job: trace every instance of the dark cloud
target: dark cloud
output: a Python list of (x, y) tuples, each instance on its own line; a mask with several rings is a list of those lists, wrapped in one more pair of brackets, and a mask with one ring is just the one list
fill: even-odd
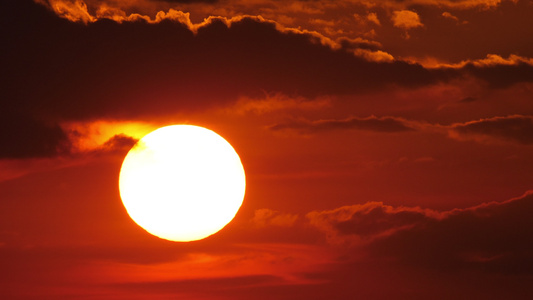
[(428, 219), (432, 219), (437, 213), (429, 210), (423, 210), (419, 208), (395, 208), (391, 206), (387, 206), (380, 202), (370, 202), (360, 205), (345, 206), (331, 211), (313, 212), (306, 215), (310, 223), (320, 230), (324, 232), (329, 240), (335, 242), (341, 242), (348, 241), (353, 237), (370, 240), (379, 236), (392, 234), (399, 230), (404, 230), (428, 221)]
[(284, 130), (296, 130), (301, 132), (308, 133), (331, 130), (344, 129), (349, 129), (364, 130), (380, 132), (401, 132), (413, 130), (406, 122), (405, 120), (391, 117), (381, 117), (369, 116), (371, 117), (363, 118), (353, 117), (340, 120), (329, 119), (331, 120), (319, 120), (315, 121), (301, 120), (294, 120), (289, 122), (277, 124), (270, 126), (270, 129), (275, 131)]
[(374, 51), (379, 50), (382, 48), (380, 43), (373, 41), (362, 39), (357, 39), (341, 38), (337, 41), (341, 46), (341, 47), (348, 50), (363, 49), (372, 50)]
[(335, 227), (342, 234), (355, 234), (361, 236), (369, 236), (374, 235), (391, 230), (413, 225), (427, 218), (424, 214), (418, 211), (401, 211), (389, 212), (382, 206), (376, 206), (366, 211), (359, 211), (353, 214), (350, 219), (338, 223)]
[(521, 197), (506, 202), (483, 205), (469, 209), (451, 211), (443, 220), (434, 220), (411, 230), (405, 231), (375, 243), (372, 247), (375, 252), (384, 255), (390, 254), (391, 249), (395, 249), (396, 255), (406, 262), (444, 268), (455, 267), (470, 267), (506, 273), (524, 273), (533, 274), (533, 244), (529, 238), (533, 232), (533, 222), (529, 216), (533, 208), (533, 193), (528, 193)]
[(479, 139), (483, 140), (488, 139), (497, 139), (520, 143), (520, 144), (529, 145), (533, 144), (533, 116), (513, 115), (512, 116), (488, 118), (464, 123), (455, 124), (451, 126), (450, 133), (452, 137), (468, 139)]
[(476, 66), (472, 64), (468, 64), (463, 67), (463, 71), (488, 83), (491, 88), (505, 88), (521, 82), (533, 82), (533, 67), (530, 63), (520, 62), (518, 63), (509, 65), (501, 64), (496, 64), (488, 66)]
[(470, 268), (493, 272), (533, 274), (533, 243), (530, 238), (533, 233), (533, 219), (529, 216), (533, 210), (533, 192), (529, 192), (521, 197), (503, 202), (493, 202), (466, 209), (459, 209), (443, 212), (401, 207), (396, 208), (377, 203), (370, 203), (346, 207), (330, 211), (308, 213), (310, 222), (329, 235), (330, 240), (349, 239), (355, 237), (365, 238), (372, 241), (366, 246), (372, 257), (392, 259), (409, 265), (443, 269)]
[(45, 122), (31, 117), (27, 115), (14, 113), (6, 113), (1, 114), (0, 119), (0, 158), (19, 158), (42, 157), (49, 157), (68, 152), (70, 147), (67, 135), (63, 131), (57, 124)]
[(103, 150), (108, 151), (124, 151), (124, 150), (128, 151), (136, 144), (138, 140), (129, 136), (127, 136), (123, 134), (117, 134), (112, 137), (102, 145)]
[[(214, 17), (194, 33), (189, 26), (167, 18), (154, 24), (142, 19), (118, 23), (105, 18), (86, 24), (72, 22), (58, 17), (50, 10), (29, 0), (2, 1), (0, 8), (2, 46), (1, 51), (3, 80), (1, 84), (0, 95), (3, 105), (0, 115), (8, 128), (19, 124), (10, 115), (33, 116), (48, 120), (54, 129), (61, 121), (100, 118), (127, 119), (227, 105), (243, 96), (256, 97), (268, 92), (312, 98), (327, 95), (341, 95), (363, 93), (399, 86), (410, 88), (425, 86), (452, 79), (465, 74), (462, 69), (428, 69), (399, 60), (379, 63), (354, 55), (354, 48), (369, 51), (378, 47), (377, 43), (361, 40), (343, 41), (341, 47), (332, 47), (316, 34), (278, 28), (275, 23), (252, 17), (237, 18), (231, 21)], [(515, 82), (530, 81), (532, 67), (525, 63), (514, 66), (488, 67), (467, 66), (467, 73), (486, 80), (496, 87), (506, 86)], [(330, 121), (312, 125), (318, 128), (353, 128), (391, 132), (410, 130), (398, 120), (381, 119)], [(62, 133), (58, 132), (56, 137), (34, 147), (36, 155), (47, 155), (51, 150), (40, 150), (60, 147)], [(13, 149), (25, 148), (21, 141), (38, 140), (35, 130), (20, 131), (19, 139), (10, 139)], [(497, 80), (500, 68), (505, 75), (501, 82)], [(5, 153), (3, 157), (12, 157), (17, 155)]]

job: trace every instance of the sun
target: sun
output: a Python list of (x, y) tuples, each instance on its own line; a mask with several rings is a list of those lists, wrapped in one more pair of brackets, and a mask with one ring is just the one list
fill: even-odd
[(139, 140), (126, 156), (122, 165), (119, 178), (119, 188), (122, 201), (130, 217), (140, 226), (148, 232), (163, 239), (183, 242), (203, 239), (219, 231), (233, 219), (243, 202), (246, 182), (244, 168), (238, 155), (232, 146), (221, 136), (206, 128), (190, 125), (171, 125), (154, 130)]

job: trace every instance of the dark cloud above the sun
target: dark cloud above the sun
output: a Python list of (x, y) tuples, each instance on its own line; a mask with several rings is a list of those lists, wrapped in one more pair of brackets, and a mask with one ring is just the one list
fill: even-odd
[(62, 153), (67, 153), (69, 150), (69, 142), (67, 134), (55, 123), (49, 123), (32, 117), (27, 115), (16, 113), (2, 114), (0, 121), (0, 139), (2, 142), (0, 149), (0, 158), (19, 158), (48, 157), (55, 156)]
[[(26, 104), (39, 103), (39, 111), (49, 110), (64, 118), (80, 118), (95, 115), (127, 115), (129, 111), (150, 109), (154, 110), (188, 108), (216, 102), (223, 102), (242, 94), (252, 94), (262, 90), (301, 94), (309, 97), (323, 94), (354, 93), (394, 84), (405, 86), (418, 86), (439, 81), (439, 76), (417, 65), (408, 64), (400, 61), (382, 64), (370, 62), (349, 52), (320, 44), (315, 35), (293, 31), (280, 31), (274, 23), (251, 17), (235, 19), (229, 27), (224, 19), (213, 18), (193, 34), (186, 24), (167, 20), (152, 25), (141, 19), (121, 24), (105, 19), (84, 25), (57, 18), (44, 8), (23, 2), (1, 10), (7, 15), (18, 14), (5, 30), (7, 39), (6, 56), (11, 57), (6, 66), (12, 81), (7, 87), (8, 98), (17, 97)], [(27, 84), (32, 85), (32, 89), (21, 89)], [(125, 104), (130, 104), (129, 109), (123, 109)], [(151, 99), (158, 99), (155, 106)]]
[[(18, 137), (6, 137), (6, 143), (17, 149), (22, 149), (28, 140), (38, 144), (31, 150), (37, 155), (48, 155), (62, 146), (64, 134), (58, 128), (58, 124), (65, 121), (99, 118), (126, 119), (219, 107), (233, 104), (241, 97), (258, 97), (267, 93), (279, 93), (310, 99), (325, 96), (365, 94), (398, 87), (407, 89), (428, 86), (470, 76), (489, 83), (494, 88), (507, 87), (518, 82), (532, 81), (533, 68), (528, 61), (519, 61), (514, 64), (470, 64), (460, 67), (425, 68), (421, 65), (391, 58), (381, 47), (379, 43), (364, 39), (342, 39), (335, 41), (317, 33), (287, 28), (261, 17), (241, 16), (230, 19), (214, 17), (194, 26), (183, 12), (171, 11), (154, 20), (138, 17), (120, 22), (86, 15), (85, 22), (74, 22), (58, 17), (48, 8), (28, 0), (2, 2), (1, 9), (3, 45), (2, 50), (4, 79), (0, 94), (4, 106), (0, 114), (6, 127), (18, 126), (18, 122), (38, 116), (35, 122), (45, 122), (41, 128), (55, 137), (42, 143), (36, 130), (21, 131)], [(349, 127), (377, 131), (404, 131), (410, 129), (396, 119), (366, 120), (353, 119), (335, 122), (309, 123), (315, 128)], [(13, 115), (22, 117), (15, 121)]]

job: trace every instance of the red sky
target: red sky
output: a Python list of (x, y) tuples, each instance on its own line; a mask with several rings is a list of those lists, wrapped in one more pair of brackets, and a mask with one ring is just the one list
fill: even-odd
[[(533, 295), (533, 218), (533, 10), (533, 0), (288, 1), (268, 0), (84, 0), (9, 0), (0, 2), (2, 80), (0, 84), (0, 299), (531, 299)], [(153, 237), (135, 224), (126, 213), (119, 196), (118, 176), (123, 158), (136, 140), (157, 127), (181, 123), (205, 126), (225, 137), (240, 155), (247, 174), (247, 192), (237, 217), (219, 233), (198, 242), (176, 243)]]

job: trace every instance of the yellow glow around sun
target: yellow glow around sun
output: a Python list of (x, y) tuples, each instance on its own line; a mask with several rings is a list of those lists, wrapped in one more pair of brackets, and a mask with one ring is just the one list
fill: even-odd
[(120, 134), (126, 135), (135, 139), (139, 139), (148, 133), (159, 127), (155, 124), (133, 121), (118, 121), (96, 120), (97, 121), (74, 122), (68, 122), (61, 124), (64, 131), (74, 133), (69, 138), (76, 148), (77, 150), (82, 151), (93, 150), (98, 148), (115, 135)]
[(175, 241), (190, 241), (202, 239), (220, 230), (233, 219), (243, 201), (245, 190), (245, 173), (239, 157), (231, 145), (215, 132), (202, 127), (187, 125), (174, 125), (160, 128), (146, 135), (130, 150), (123, 162), (119, 179), (120, 194), (124, 205), (131, 218), (140, 226), (150, 233), (164, 239)]

